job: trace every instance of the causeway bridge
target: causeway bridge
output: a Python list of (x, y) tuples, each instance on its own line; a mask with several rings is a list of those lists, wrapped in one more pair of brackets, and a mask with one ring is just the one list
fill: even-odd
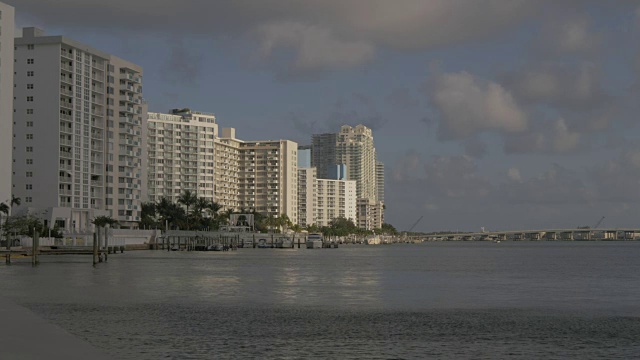
[(508, 240), (517, 241), (552, 241), (556, 240), (571, 241), (612, 240), (640, 240), (640, 229), (605, 228), (599, 229), (588, 229), (553, 229), (502, 231), (490, 231), (471, 233), (446, 233), (432, 234), (423, 236), (424, 240), (429, 241), (449, 240), (470, 241), (504, 241)]

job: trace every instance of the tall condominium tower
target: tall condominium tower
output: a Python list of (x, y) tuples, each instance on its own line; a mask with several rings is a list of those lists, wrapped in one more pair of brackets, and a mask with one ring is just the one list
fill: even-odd
[(240, 143), (240, 208), (252, 209), (263, 214), (277, 216), (285, 213), (294, 223), (298, 217), (298, 204), (297, 197), (298, 187), (297, 154), (298, 143), (287, 140), (268, 140), (264, 141), (249, 141)]
[(298, 216), (297, 223), (301, 226), (308, 226), (316, 223), (317, 190), (317, 175), (316, 168), (310, 167), (298, 168)]
[(326, 133), (322, 134), (314, 134), (312, 137), (311, 166), (316, 167), (318, 178), (329, 178), (329, 172), (331, 167), (337, 164), (336, 150), (338, 138), (338, 134), (334, 133)]
[(92, 229), (91, 220), (98, 215), (110, 215), (124, 227), (135, 227), (140, 218), (141, 202), (146, 194), (146, 183), (142, 152), (146, 141), (146, 106), (142, 100), (142, 67), (62, 36), (45, 36), (43, 30), (25, 27), (22, 38), (15, 38), (15, 60), (14, 169), (14, 194), (23, 200), (21, 209), (46, 213), (45, 217), (70, 232), (80, 232)]
[(356, 180), (357, 193), (357, 197), (377, 201), (376, 153), (371, 129), (363, 125), (359, 125), (355, 127), (344, 125), (338, 134), (336, 150), (336, 164), (345, 164), (347, 169), (347, 180)]
[(384, 202), (385, 175), (384, 166), (383, 162), (377, 161), (376, 164), (376, 168), (377, 190), (377, 196), (378, 194), (377, 200), (380, 202)]
[(0, 203), (5, 203), (8, 205), (11, 198), (12, 190), (12, 180), (11, 176), (12, 162), (13, 110), (14, 66), (14, 8), (10, 6), (0, 2), (0, 170)]
[(218, 126), (214, 115), (200, 112), (193, 112), (188, 109), (174, 109), (168, 114), (149, 112), (147, 125), (148, 129), (147, 139), (148, 147), (148, 201), (158, 202), (163, 197), (175, 203), (182, 192), (188, 190), (211, 201), (215, 199), (214, 193), (215, 181), (214, 175), (215, 161), (215, 140), (218, 135)]
[(356, 213), (356, 181), (345, 180), (317, 179), (316, 183), (317, 193), (316, 208), (315, 210), (316, 224), (320, 226), (329, 226), (331, 221), (337, 218), (343, 218), (357, 222)]

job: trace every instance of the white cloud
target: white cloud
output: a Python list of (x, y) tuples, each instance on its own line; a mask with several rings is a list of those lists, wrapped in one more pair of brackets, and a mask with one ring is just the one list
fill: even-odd
[(518, 105), (512, 95), (499, 84), (481, 79), (466, 72), (437, 74), (429, 87), (428, 92), (430, 101), (440, 115), (439, 128), (440, 137), (448, 139), (464, 139), (484, 131), (492, 130), (510, 133), (517, 133), (525, 131), (528, 125), (527, 115)]
[(508, 169), (507, 175), (510, 180), (520, 182), (522, 181), (522, 177), (519, 169), (515, 167), (512, 167)]
[(555, 16), (545, 24), (542, 29), (542, 33), (538, 41), (538, 47), (539, 51), (548, 51), (559, 54), (568, 53), (577, 53), (588, 52), (596, 50), (602, 42), (603, 38), (601, 34), (591, 31), (591, 22), (589, 16), (581, 15), (559, 16)]
[(375, 52), (374, 46), (368, 42), (354, 40), (350, 41), (337, 38), (330, 28), (318, 26), (311, 26), (300, 23), (288, 22), (284, 23), (275, 23), (263, 26), (258, 31), (262, 43), (261, 52), (267, 58), (276, 50), (280, 48), (288, 48), (295, 49), (296, 55), (292, 66), (295, 71), (316, 71), (331, 68), (348, 67), (361, 64), (372, 59)]

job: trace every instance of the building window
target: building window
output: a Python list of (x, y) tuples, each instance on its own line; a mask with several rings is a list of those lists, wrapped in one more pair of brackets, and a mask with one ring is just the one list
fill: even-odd
[(33, 159), (26, 159), (26, 164), (28, 165), (32, 165), (33, 163)]
[(34, 50), (34, 46), (35, 48), (34, 44), (28, 44), (27, 47), (28, 50)]
[(26, 177), (33, 177), (33, 172), (26, 172)]
[(32, 184), (26, 184), (26, 190), (32, 190)]
[(34, 85), (32, 84), (27, 84), (27, 89), (30, 90), (34, 88)]
[(26, 123), (26, 127), (33, 127), (33, 121), (27, 121)]
[(33, 147), (26, 147), (26, 152), (33, 152)]
[(33, 114), (33, 109), (27, 109), (26, 112), (28, 114)]
[(32, 96), (27, 96), (27, 102), (33, 102), (34, 97)]
[(32, 201), (32, 197), (25, 197), (25, 201), (28, 203), (31, 203)]
[(34, 71), (27, 71), (27, 77), (33, 77), (34, 75)]
[(27, 59), (27, 64), (34, 64), (34, 59), (30, 58), (32, 59)]

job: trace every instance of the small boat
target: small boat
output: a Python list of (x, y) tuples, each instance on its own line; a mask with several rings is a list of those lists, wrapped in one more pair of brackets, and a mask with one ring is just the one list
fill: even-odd
[(275, 247), (278, 248), (292, 248), (293, 246), (293, 241), (291, 238), (285, 237), (281, 237), (277, 239)]
[(171, 248), (171, 251), (178, 251), (180, 250), (179, 246), (175, 245)]
[(314, 233), (310, 234), (309, 234), (306, 241), (306, 245), (307, 249), (323, 248), (323, 238), (322, 234)]
[(271, 248), (272, 246), (268, 244), (267, 239), (263, 238), (257, 241), (257, 248)]
[(377, 245), (381, 243), (380, 237), (376, 235), (371, 235), (373, 236), (368, 236), (365, 240), (365, 244), (370, 245)]
[(212, 244), (214, 245), (210, 245), (207, 247), (207, 251), (222, 251), (224, 250), (224, 246), (221, 244)]

